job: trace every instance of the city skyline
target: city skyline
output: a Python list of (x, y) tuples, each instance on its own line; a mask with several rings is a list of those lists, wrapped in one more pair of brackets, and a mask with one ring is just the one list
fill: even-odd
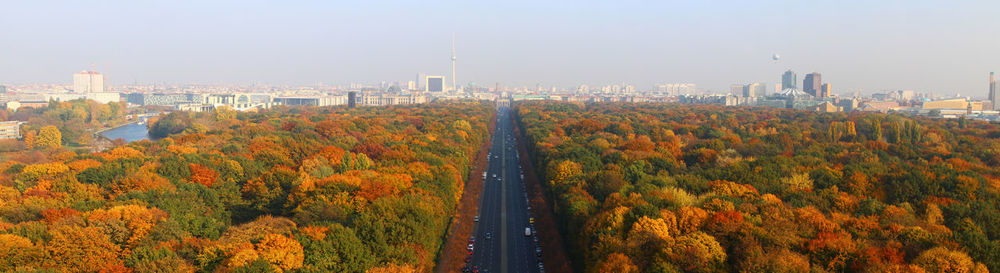
[[(387, 2), (346, 5), (307, 1), (276, 5), (265, 2), (184, 2), (169, 4), (119, 2), (71, 3), (41, 1), (10, 4), (12, 10), (24, 11), (0, 18), (0, 34), (10, 42), (0, 45), (0, 83), (69, 83), (64, 74), (97, 64), (102, 71), (110, 67), (110, 83), (239, 84), (258, 82), (278, 85), (394, 81), (406, 82), (414, 73), (449, 74), (449, 35), (458, 36), (454, 46), (463, 50), (462, 75), (456, 84), (543, 86), (603, 85), (624, 82), (646, 89), (658, 83), (691, 83), (719, 93), (734, 83), (779, 83), (781, 71), (822, 72), (827, 81), (837, 83), (836, 95), (859, 89), (869, 93), (885, 90), (908, 89), (939, 94), (988, 95), (984, 80), (986, 73), (1000, 70), (1000, 57), (990, 53), (1000, 42), (986, 34), (1000, 27), (987, 11), (1000, 8), (1000, 3), (967, 1), (944, 4), (930, 1), (869, 3), (857, 1), (822, 1), (808, 5), (785, 1), (708, 3), (592, 3), (577, 6), (567, 2), (483, 4), (441, 1), (415, 3)], [(748, 20), (739, 14), (774, 14)], [(771, 61), (773, 53), (782, 55), (781, 61)], [(424, 16), (430, 13), (453, 16)]]

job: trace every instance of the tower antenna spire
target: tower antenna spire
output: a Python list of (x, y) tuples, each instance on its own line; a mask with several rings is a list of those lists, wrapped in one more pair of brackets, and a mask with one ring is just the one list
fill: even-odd
[(457, 59), (455, 51), (455, 34), (453, 31), (451, 57), (452, 70), (452, 74), (453, 88), (456, 88), (455, 89), (456, 94), (459, 90), (458, 91), (458, 87), (456, 84), (456, 61)]

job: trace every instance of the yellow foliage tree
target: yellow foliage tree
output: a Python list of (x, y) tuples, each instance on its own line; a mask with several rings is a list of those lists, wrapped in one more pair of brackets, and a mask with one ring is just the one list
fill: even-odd
[(674, 245), (664, 249), (665, 254), (668, 259), (672, 261), (686, 271), (691, 272), (715, 272), (719, 265), (725, 262), (727, 255), (724, 248), (718, 243), (714, 237), (700, 231), (697, 231), (677, 238)]
[(414, 273), (418, 271), (414, 266), (410, 265), (397, 265), (393, 264), (379, 267), (372, 268), (367, 270), (366, 273)]
[(44, 255), (41, 249), (37, 247), (28, 239), (20, 236), (9, 234), (0, 234), (0, 271), (7, 272), (15, 271), (15, 269), (26, 269), (38, 266)]
[(701, 227), (704, 222), (708, 217), (708, 212), (700, 208), (696, 207), (682, 207), (677, 210), (677, 219), (678, 228), (682, 233), (686, 233), (696, 231)]
[(582, 168), (579, 164), (569, 160), (565, 160), (553, 166), (550, 172), (551, 174), (551, 185), (561, 185), (566, 183), (570, 180), (582, 174)]
[(299, 242), (291, 238), (277, 234), (267, 234), (261, 242), (256, 245), (257, 252), (260, 258), (266, 260), (280, 272), (295, 269), (302, 267), (304, 258), (304, 252), (303, 248)]
[(147, 208), (143, 206), (135, 205), (124, 205), (120, 206), (116, 206), (106, 210), (96, 210), (90, 213), (88, 220), (92, 226), (102, 227), (116, 243), (133, 245), (137, 243), (144, 237), (149, 234), (156, 225), (167, 217), (167, 213), (155, 208)]
[(630, 248), (640, 247), (649, 243), (660, 243), (665, 242), (671, 239), (670, 228), (666, 222), (662, 219), (654, 219), (643, 216), (634, 223), (631, 230), (628, 234), (628, 244)]
[(51, 125), (40, 128), (38, 135), (34, 143), (34, 147), (45, 148), (56, 148), (61, 147), (62, 139), (62, 135), (59, 129), (54, 126)]
[(613, 253), (609, 255), (608, 254), (607, 258), (596, 266), (594, 272), (604, 272), (627, 273), (635, 273), (639, 272), (639, 269), (628, 256), (620, 253)]
[(118, 267), (123, 264), (118, 255), (122, 253), (120, 247), (112, 242), (110, 238), (100, 227), (85, 227), (67, 225), (58, 226), (51, 231), (51, 238), (45, 247), (49, 254), (49, 266), (56, 268), (64, 272), (95, 272)]
[(24, 133), (23, 139), (27, 148), (32, 149), (33, 147), (34, 149), (38, 139), (37, 132), (33, 130), (30, 130)]
[(913, 263), (923, 268), (930, 273), (969, 273), (976, 272), (977, 266), (975, 262), (965, 253), (958, 251), (953, 251), (943, 247), (935, 247), (920, 254), (917, 258), (913, 260)]

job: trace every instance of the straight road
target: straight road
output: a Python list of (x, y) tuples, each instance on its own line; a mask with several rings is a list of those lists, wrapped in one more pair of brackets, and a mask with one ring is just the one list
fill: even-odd
[[(474, 249), (469, 268), (477, 267), (482, 272), (518, 273), (539, 272), (539, 259), (536, 255), (537, 242), (533, 224), (528, 220), (532, 217), (518, 159), (517, 147), (513, 133), (509, 107), (499, 107), (498, 112), (498, 120), (494, 134), (480, 202), (479, 219), (474, 232)], [(527, 227), (530, 231), (530, 236), (524, 235)]]

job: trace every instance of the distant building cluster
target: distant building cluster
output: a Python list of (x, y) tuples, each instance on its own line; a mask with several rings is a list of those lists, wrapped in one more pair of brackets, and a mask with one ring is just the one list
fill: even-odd
[(730, 106), (759, 106), (827, 112), (855, 111), (904, 112), (945, 117), (966, 117), (990, 120), (1000, 120), (1000, 93), (993, 73), (989, 73), (989, 87), (986, 100), (974, 100), (969, 97), (934, 97), (928, 93), (919, 93), (912, 90), (883, 91), (863, 98), (860, 93), (835, 95), (831, 82), (823, 82), (822, 74), (815, 72), (805, 74), (800, 83), (797, 73), (791, 70), (781, 73), (780, 82), (771, 86), (764, 82), (732, 84), (727, 94), (720, 94), (699, 88), (693, 83), (659, 83), (642, 90), (625, 82), (596, 86), (583, 84), (564, 89), (538, 84), (530, 87), (484, 86), (471, 83), (460, 87), (455, 80), (455, 57), (452, 56), (451, 82), (444, 76), (419, 73), (415, 79), (404, 82), (352, 83), (348, 85), (293, 88), (251, 85), (247, 86), (201, 85), (163, 86), (118, 85), (119, 92), (110, 92), (106, 76), (96, 71), (84, 71), (73, 74), (73, 86), (48, 85), (10, 88), (0, 84), (0, 106), (13, 111), (23, 108), (46, 107), (51, 102), (87, 99), (100, 103), (125, 102), (131, 107), (159, 107), (163, 110), (208, 111), (221, 107), (243, 111), (266, 109), (279, 105), (327, 106), (344, 105), (350, 107), (419, 104), (440, 100), (464, 99), (516, 101), (523, 100), (553, 100), (577, 102), (673, 102), (699, 104), (718, 104)]

